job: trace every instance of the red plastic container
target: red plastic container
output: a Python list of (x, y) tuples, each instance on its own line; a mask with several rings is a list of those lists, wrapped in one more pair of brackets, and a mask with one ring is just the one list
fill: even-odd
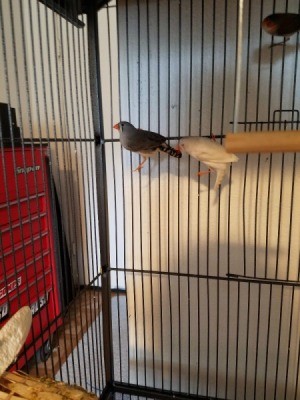
[(54, 230), (50, 191), (50, 183), (47, 159), (48, 146), (26, 146), (22, 148), (1, 148), (0, 165), (0, 326), (22, 306), (30, 305), (33, 315), (33, 323), (31, 332), (26, 342), (25, 350), (17, 362), (17, 368), (21, 368), (30, 358), (42, 348), (62, 322), (61, 313), (61, 305), (58, 274), (58, 266), (54, 244)]

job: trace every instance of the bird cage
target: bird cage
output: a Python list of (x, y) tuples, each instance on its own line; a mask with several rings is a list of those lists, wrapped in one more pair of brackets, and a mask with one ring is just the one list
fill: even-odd
[[(20, 369), (31, 375), (47, 377), (78, 385), (104, 399), (115, 396), (167, 399), (299, 399), (300, 393), (298, 382), (300, 358), (299, 304), (300, 196), (298, 131), (300, 102), (298, 49), (300, 24), (299, 1), (243, 0), (89, 0), (0, 0), (0, 152), (0, 228), (0, 325), (21, 306), (30, 305), (33, 316), (33, 326), (24, 348), (10, 370)], [(234, 142), (242, 132), (247, 139), (225, 165), (221, 181), (216, 183), (218, 168), (214, 159), (197, 157), (204, 145), (229, 155), (230, 137)], [(142, 135), (151, 136), (150, 132), (164, 136), (139, 171), (134, 171), (141, 162), (145, 151)], [(131, 123), (136, 134), (133, 146), (123, 141), (123, 124)], [(197, 138), (189, 153), (182, 145), (188, 137)], [(259, 147), (259, 132), (268, 134), (264, 148)], [(287, 146), (274, 149), (278, 133)], [(280, 12), (280, 21), (273, 18)], [(249, 143), (257, 144), (251, 151)]]

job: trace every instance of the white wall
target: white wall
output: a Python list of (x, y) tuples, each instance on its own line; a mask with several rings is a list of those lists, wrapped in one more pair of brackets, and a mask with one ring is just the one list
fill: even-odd
[[(298, 178), (299, 156), (292, 154), (241, 155), (239, 162), (232, 166), (232, 172), (223, 182), (220, 193), (213, 191), (214, 175), (197, 179), (198, 163), (185, 156), (179, 161), (163, 154), (146, 163), (140, 174), (131, 172), (139, 163), (138, 156), (120, 148), (120, 143), (106, 144), (110, 216), (111, 267), (181, 273), (199, 274), (225, 277), (227, 272), (243, 275), (298, 280), (299, 256), (299, 217), (300, 183)], [(294, 393), (299, 342), (299, 294), (297, 289), (242, 283), (230, 283), (194, 278), (143, 274), (126, 273), (130, 353), (129, 382), (207, 395), (241, 399), (252, 398), (255, 390), (257, 398), (263, 398), (264, 388), (267, 398), (283, 398), (285, 389), (285, 369), (289, 355), (289, 370), (287, 382), (287, 399)], [(99, 24), (104, 30), (101, 43), (105, 134), (107, 139), (118, 139), (118, 134), (111, 126), (122, 118), (142, 128), (157, 131), (166, 136), (204, 136), (230, 132), (232, 127), (236, 58), (236, 2), (170, 1), (170, 19), (168, 19), (168, 1), (131, 1), (119, 0), (118, 32), (115, 31), (117, 13), (114, 7), (99, 12)], [(272, 12), (273, 2), (245, 1), (244, 17), (243, 66), (239, 121), (271, 121), (275, 109), (299, 109), (299, 85), (295, 35), (284, 49), (280, 46), (270, 50), (271, 37), (260, 30), (261, 18)], [(289, 1), (289, 11), (298, 11), (298, 2)], [(284, 11), (284, 6), (277, 2), (275, 11)], [(281, 119), (290, 119), (291, 114), (284, 113)]]

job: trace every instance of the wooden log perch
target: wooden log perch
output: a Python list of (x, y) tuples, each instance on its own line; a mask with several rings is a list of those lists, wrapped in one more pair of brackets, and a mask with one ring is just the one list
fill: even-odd
[(291, 130), (293, 131), (278, 131), (258, 132), (236, 133), (227, 133), (225, 141), (225, 147), (228, 152), (233, 153), (258, 153), (281, 152), (300, 152), (300, 131)]

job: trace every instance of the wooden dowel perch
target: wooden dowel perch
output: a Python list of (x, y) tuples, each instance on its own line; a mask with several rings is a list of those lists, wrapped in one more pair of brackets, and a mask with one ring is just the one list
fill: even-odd
[(228, 152), (233, 153), (258, 153), (281, 152), (300, 152), (300, 131), (277, 131), (259, 132), (237, 133), (227, 133), (225, 141), (225, 147)]

